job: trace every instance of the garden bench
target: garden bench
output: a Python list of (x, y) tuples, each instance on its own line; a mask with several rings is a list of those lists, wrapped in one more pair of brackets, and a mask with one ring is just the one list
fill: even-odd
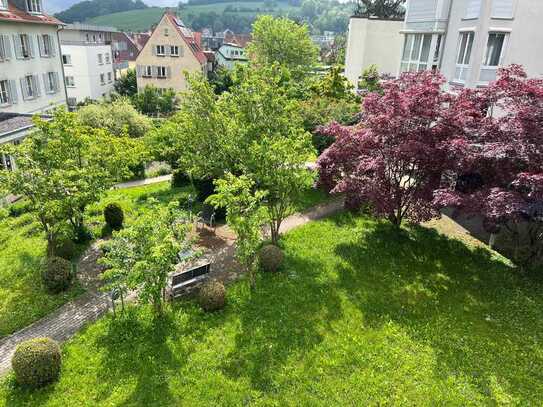
[(183, 271), (176, 273), (172, 275), (169, 284), (169, 289), (170, 293), (173, 298), (177, 297), (185, 293), (188, 289), (193, 287), (207, 278), (210, 271), (210, 267), (211, 265), (208, 261), (199, 265)]

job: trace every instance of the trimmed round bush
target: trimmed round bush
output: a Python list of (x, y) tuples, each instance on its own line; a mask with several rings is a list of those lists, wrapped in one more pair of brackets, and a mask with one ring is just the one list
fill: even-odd
[(193, 184), (195, 188), (197, 193), (197, 197), (200, 202), (204, 202), (208, 197), (214, 194), (215, 188), (213, 179), (194, 179)]
[(17, 382), (21, 385), (37, 388), (52, 382), (59, 378), (61, 366), (61, 352), (58, 344), (54, 340), (47, 338), (36, 338), (19, 344), (12, 359), (12, 365)]
[(66, 260), (72, 260), (75, 256), (77, 251), (77, 247), (75, 243), (71, 239), (67, 238), (58, 238), (53, 241), (53, 243), (48, 244), (48, 252), (49, 256), (59, 257)]
[(48, 258), (45, 267), (43, 274), (44, 285), (52, 292), (57, 293), (65, 290), (69, 287), (73, 277), (71, 262), (60, 257), (54, 256)]
[(198, 299), (201, 307), (206, 311), (210, 312), (218, 310), (224, 308), (226, 301), (226, 290), (224, 284), (221, 282), (216, 280), (212, 280), (203, 284), (199, 291)]
[(182, 187), (190, 183), (190, 179), (187, 174), (183, 171), (179, 169), (177, 169), (172, 172), (171, 185), (173, 187)]
[(266, 272), (277, 272), (283, 261), (284, 257), (283, 253), (280, 248), (271, 244), (269, 244), (262, 247), (259, 252), (259, 262), (262, 269)]
[(104, 218), (107, 225), (113, 230), (120, 230), (123, 226), (124, 218), (124, 214), (122, 209), (120, 205), (116, 203), (109, 203), (104, 209)]

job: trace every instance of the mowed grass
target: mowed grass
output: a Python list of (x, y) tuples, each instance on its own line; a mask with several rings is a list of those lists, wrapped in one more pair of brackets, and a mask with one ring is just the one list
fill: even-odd
[[(145, 31), (150, 29), (155, 24), (157, 24), (164, 13), (165, 9), (158, 7), (152, 7), (145, 9), (133, 10), (109, 14), (88, 19), (85, 23), (100, 25), (113, 26), (121, 30), (136, 31)], [(289, 5), (288, 2), (277, 2), (272, 12), (268, 10), (263, 1), (245, 2), (237, 2), (218, 3), (201, 5), (185, 5), (183, 10), (179, 13), (181, 18), (190, 14), (195, 15), (202, 13), (214, 12), (221, 15), (228, 6), (240, 11), (232, 11), (231, 14), (250, 16), (264, 14), (282, 14), (300, 9), (297, 7)], [(248, 9), (252, 11), (241, 11)]]
[(341, 406), (387, 405), (448, 406), (518, 404), (539, 406), (543, 392), (543, 310), (542, 285), (518, 274), (504, 259), (484, 249), (466, 246), (422, 227), (407, 228), (399, 234), (389, 224), (342, 213), (330, 219), (308, 224), (287, 234), (282, 241), (287, 259), (279, 274), (259, 276), (256, 292), (249, 291), (245, 280), (229, 287), (227, 309), (207, 315), (189, 301), (176, 303), (162, 320), (154, 320), (148, 308), (131, 308), (124, 318), (106, 317), (88, 327), (63, 347), (63, 371), (59, 382), (34, 393), (18, 387), (11, 376), (0, 388), (0, 399), (8, 406), (120, 405), (125, 406), (236, 406), (240, 405)]

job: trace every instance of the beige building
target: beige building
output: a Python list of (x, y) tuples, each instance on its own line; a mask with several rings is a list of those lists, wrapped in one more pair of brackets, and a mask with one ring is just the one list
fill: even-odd
[(199, 33), (193, 33), (180, 19), (170, 12), (166, 12), (152, 33), (150, 38), (136, 59), (137, 79), (138, 89), (142, 89), (148, 85), (153, 85), (160, 89), (172, 89), (176, 91), (182, 91), (187, 89), (187, 84), (184, 72), (200, 72), (205, 76), (207, 71), (207, 61), (201, 47)]

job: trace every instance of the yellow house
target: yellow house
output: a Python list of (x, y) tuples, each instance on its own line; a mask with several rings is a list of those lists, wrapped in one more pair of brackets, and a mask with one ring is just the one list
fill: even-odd
[(176, 92), (187, 90), (187, 84), (184, 74), (184, 70), (191, 73), (200, 72), (206, 76), (207, 61), (200, 44), (201, 34), (192, 32), (175, 14), (167, 11), (162, 17), (146, 44), (139, 54), (136, 60), (137, 80), (138, 89), (142, 89), (148, 85), (153, 85), (160, 89), (172, 89)]

